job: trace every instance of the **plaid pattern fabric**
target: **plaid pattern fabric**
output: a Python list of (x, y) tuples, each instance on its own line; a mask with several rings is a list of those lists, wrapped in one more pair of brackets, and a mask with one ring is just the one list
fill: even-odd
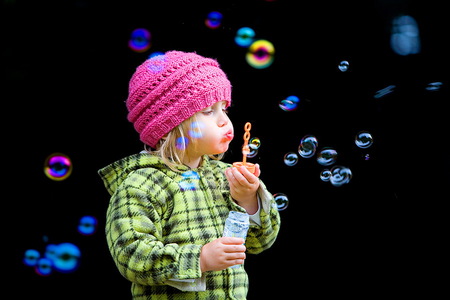
[[(245, 299), (248, 291), (248, 278), (244, 268), (229, 268), (225, 270), (205, 272), (206, 291), (182, 291), (167, 284), (168, 279), (198, 279), (202, 277), (199, 262), (201, 247), (205, 244), (222, 236), (225, 220), (230, 210), (243, 211), (231, 198), (224, 170), (231, 165), (220, 161), (211, 160), (205, 156), (200, 167), (192, 170), (184, 166), (180, 167), (178, 172), (171, 171), (159, 158), (145, 153), (138, 153), (122, 159), (98, 171), (111, 197), (108, 209), (105, 229), (107, 243), (113, 259), (120, 273), (133, 284), (131, 290), (134, 299)], [(251, 225), (246, 242), (247, 252), (256, 254), (270, 247), (274, 242), (279, 231), (280, 217), (272, 196), (267, 191), (265, 185), (261, 182), (260, 189), (264, 189), (269, 199), (260, 199), (266, 203), (260, 211), (261, 225)]]

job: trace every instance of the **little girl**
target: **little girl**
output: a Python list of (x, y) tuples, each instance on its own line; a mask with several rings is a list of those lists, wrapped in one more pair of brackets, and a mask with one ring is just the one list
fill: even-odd
[[(259, 178), (261, 172), (258, 164), (253, 174), (243, 167), (238, 169), (220, 160), (228, 149), (234, 133), (232, 124), (226, 113), (231, 101), (231, 85), (216, 60), (193, 53), (177, 51), (169, 51), (164, 54), (150, 58), (137, 68), (129, 83), (129, 94), (127, 99), (128, 119), (132, 123), (145, 147), (144, 151), (121, 159), (97, 171), (111, 196), (106, 219), (106, 240), (113, 259), (120, 273), (131, 282), (131, 292), (134, 299), (245, 299), (248, 291), (248, 277), (243, 265), (246, 253), (257, 254), (272, 246), (279, 231), (280, 217), (272, 195)], [(225, 220), (231, 210), (249, 213), (251, 222), (246, 240), (233, 237), (222, 237)], [(237, 268), (228, 268), (234, 265), (242, 265)]]

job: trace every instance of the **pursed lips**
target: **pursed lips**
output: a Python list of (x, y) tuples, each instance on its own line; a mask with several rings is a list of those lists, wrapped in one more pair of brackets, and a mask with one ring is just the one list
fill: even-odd
[(232, 130), (230, 130), (226, 132), (224, 136), (224, 139), (230, 141), (234, 138), (234, 135)]

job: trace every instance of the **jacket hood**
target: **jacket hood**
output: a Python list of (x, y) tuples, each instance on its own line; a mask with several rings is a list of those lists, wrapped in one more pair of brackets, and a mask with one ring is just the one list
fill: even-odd
[[(128, 156), (117, 161), (98, 170), (98, 173), (102, 180), (109, 194), (113, 195), (116, 190), (130, 173), (139, 169), (150, 168), (160, 170), (166, 173), (174, 172), (163, 162), (161, 158), (143, 151), (139, 153)], [(208, 166), (211, 162), (206, 154), (203, 158), (201, 165), (204, 166)], [(177, 167), (180, 172), (185, 172), (191, 169), (188, 167), (183, 165)]]
[(97, 171), (102, 180), (109, 194), (112, 195), (115, 191), (130, 173), (136, 170), (144, 168), (152, 168), (161, 170), (164, 169), (168, 169), (168, 167), (163, 163), (161, 158), (149, 154), (145, 152), (141, 152), (118, 160), (111, 164)]

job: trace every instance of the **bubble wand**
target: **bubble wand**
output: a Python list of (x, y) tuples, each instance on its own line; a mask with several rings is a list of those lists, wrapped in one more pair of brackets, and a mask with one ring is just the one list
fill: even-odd
[(250, 135), (251, 123), (247, 122), (244, 127), (245, 131), (243, 138), (244, 140), (244, 144), (242, 148), (243, 159), (242, 162), (234, 162), (232, 166), (237, 167), (243, 166), (247, 168), (251, 173), (255, 173), (255, 165), (246, 161), (247, 157), (247, 156), (250, 152), (250, 148), (248, 144), (249, 138), (250, 140)]

